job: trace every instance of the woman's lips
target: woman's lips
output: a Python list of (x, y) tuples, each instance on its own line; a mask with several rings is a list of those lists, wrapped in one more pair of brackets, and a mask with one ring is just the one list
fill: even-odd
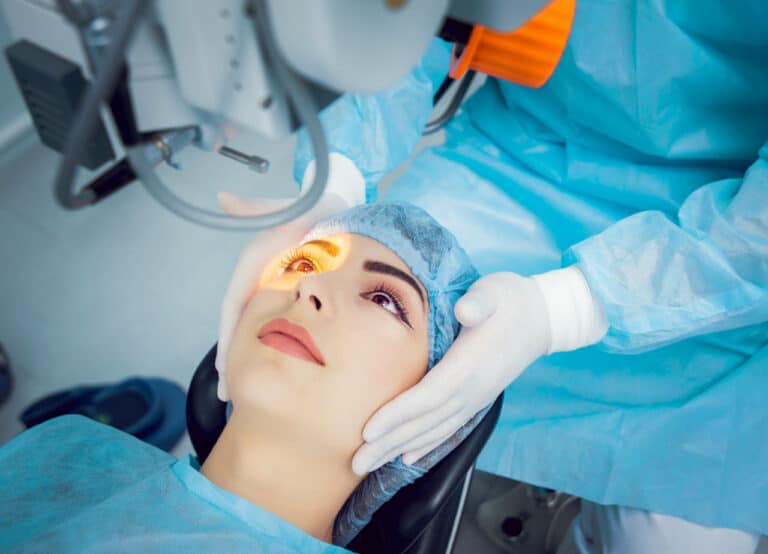
[(325, 362), (323, 357), (308, 331), (300, 325), (294, 324), (283, 318), (277, 318), (264, 325), (258, 332), (257, 337), (264, 344), (277, 350), (292, 356), (324, 366)]

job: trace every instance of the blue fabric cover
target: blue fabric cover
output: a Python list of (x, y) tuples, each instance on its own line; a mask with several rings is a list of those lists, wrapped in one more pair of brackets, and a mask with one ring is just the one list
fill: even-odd
[(0, 527), (0, 551), (7, 553), (40, 552), (72, 553), (133, 552), (165, 554), (169, 552), (207, 553), (212, 552), (242, 553), (261, 552), (292, 554), (335, 554), (349, 551), (316, 539), (256, 505), (216, 486), (199, 473), (196, 460), (190, 456), (180, 460), (123, 432), (81, 416), (69, 415), (53, 419), (23, 433), (0, 448)]

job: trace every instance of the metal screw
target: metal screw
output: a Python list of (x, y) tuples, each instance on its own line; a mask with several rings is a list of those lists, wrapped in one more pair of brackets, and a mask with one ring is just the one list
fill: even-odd
[(223, 146), (217, 151), (222, 155), (228, 158), (248, 166), (250, 169), (259, 173), (266, 173), (269, 169), (270, 164), (268, 160), (255, 155), (250, 155), (226, 146)]

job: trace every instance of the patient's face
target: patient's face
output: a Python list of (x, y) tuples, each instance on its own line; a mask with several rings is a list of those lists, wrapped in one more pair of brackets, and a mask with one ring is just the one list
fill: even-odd
[(428, 336), (427, 297), (423, 288), (398, 256), (377, 241), (354, 234), (339, 234), (303, 245), (266, 269), (238, 324), (228, 358), (227, 382), (236, 415), (252, 418), (255, 425), (268, 425), (275, 432), (318, 447), (318, 454), (350, 456), (362, 442), (362, 430), (366, 421), (379, 407), (419, 381), (426, 372), (428, 361)]

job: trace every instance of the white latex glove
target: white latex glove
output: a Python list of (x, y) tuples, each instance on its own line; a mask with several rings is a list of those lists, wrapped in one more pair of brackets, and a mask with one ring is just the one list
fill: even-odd
[(413, 463), (443, 442), (481, 410), (489, 404), (536, 359), (552, 352), (573, 350), (600, 341), (608, 327), (601, 306), (591, 292), (584, 276), (575, 265), (528, 278), (508, 272), (491, 274), (479, 279), (455, 305), (455, 315), (463, 327), (457, 339), (442, 359), (420, 382), (378, 410), (366, 425), (363, 433), (365, 441), (353, 458), (353, 469), (359, 476), (372, 471), (403, 453), (405, 463)]
[[(244, 249), (237, 263), (222, 303), (220, 317), (219, 336), (215, 366), (219, 373), (217, 396), (222, 401), (229, 401), (225, 377), (227, 357), (231, 340), (243, 309), (251, 295), (261, 273), (268, 262), (285, 249), (295, 246), (319, 220), (365, 202), (365, 182), (363, 176), (351, 160), (337, 153), (331, 153), (330, 158), (328, 182), (324, 193), (316, 205), (300, 217), (282, 226), (261, 231)], [(219, 205), (230, 215), (243, 216), (259, 215), (285, 207), (296, 199), (244, 199), (228, 193), (219, 193)], [(313, 160), (307, 168), (303, 177), (302, 194), (306, 192), (314, 177), (315, 164)]]

